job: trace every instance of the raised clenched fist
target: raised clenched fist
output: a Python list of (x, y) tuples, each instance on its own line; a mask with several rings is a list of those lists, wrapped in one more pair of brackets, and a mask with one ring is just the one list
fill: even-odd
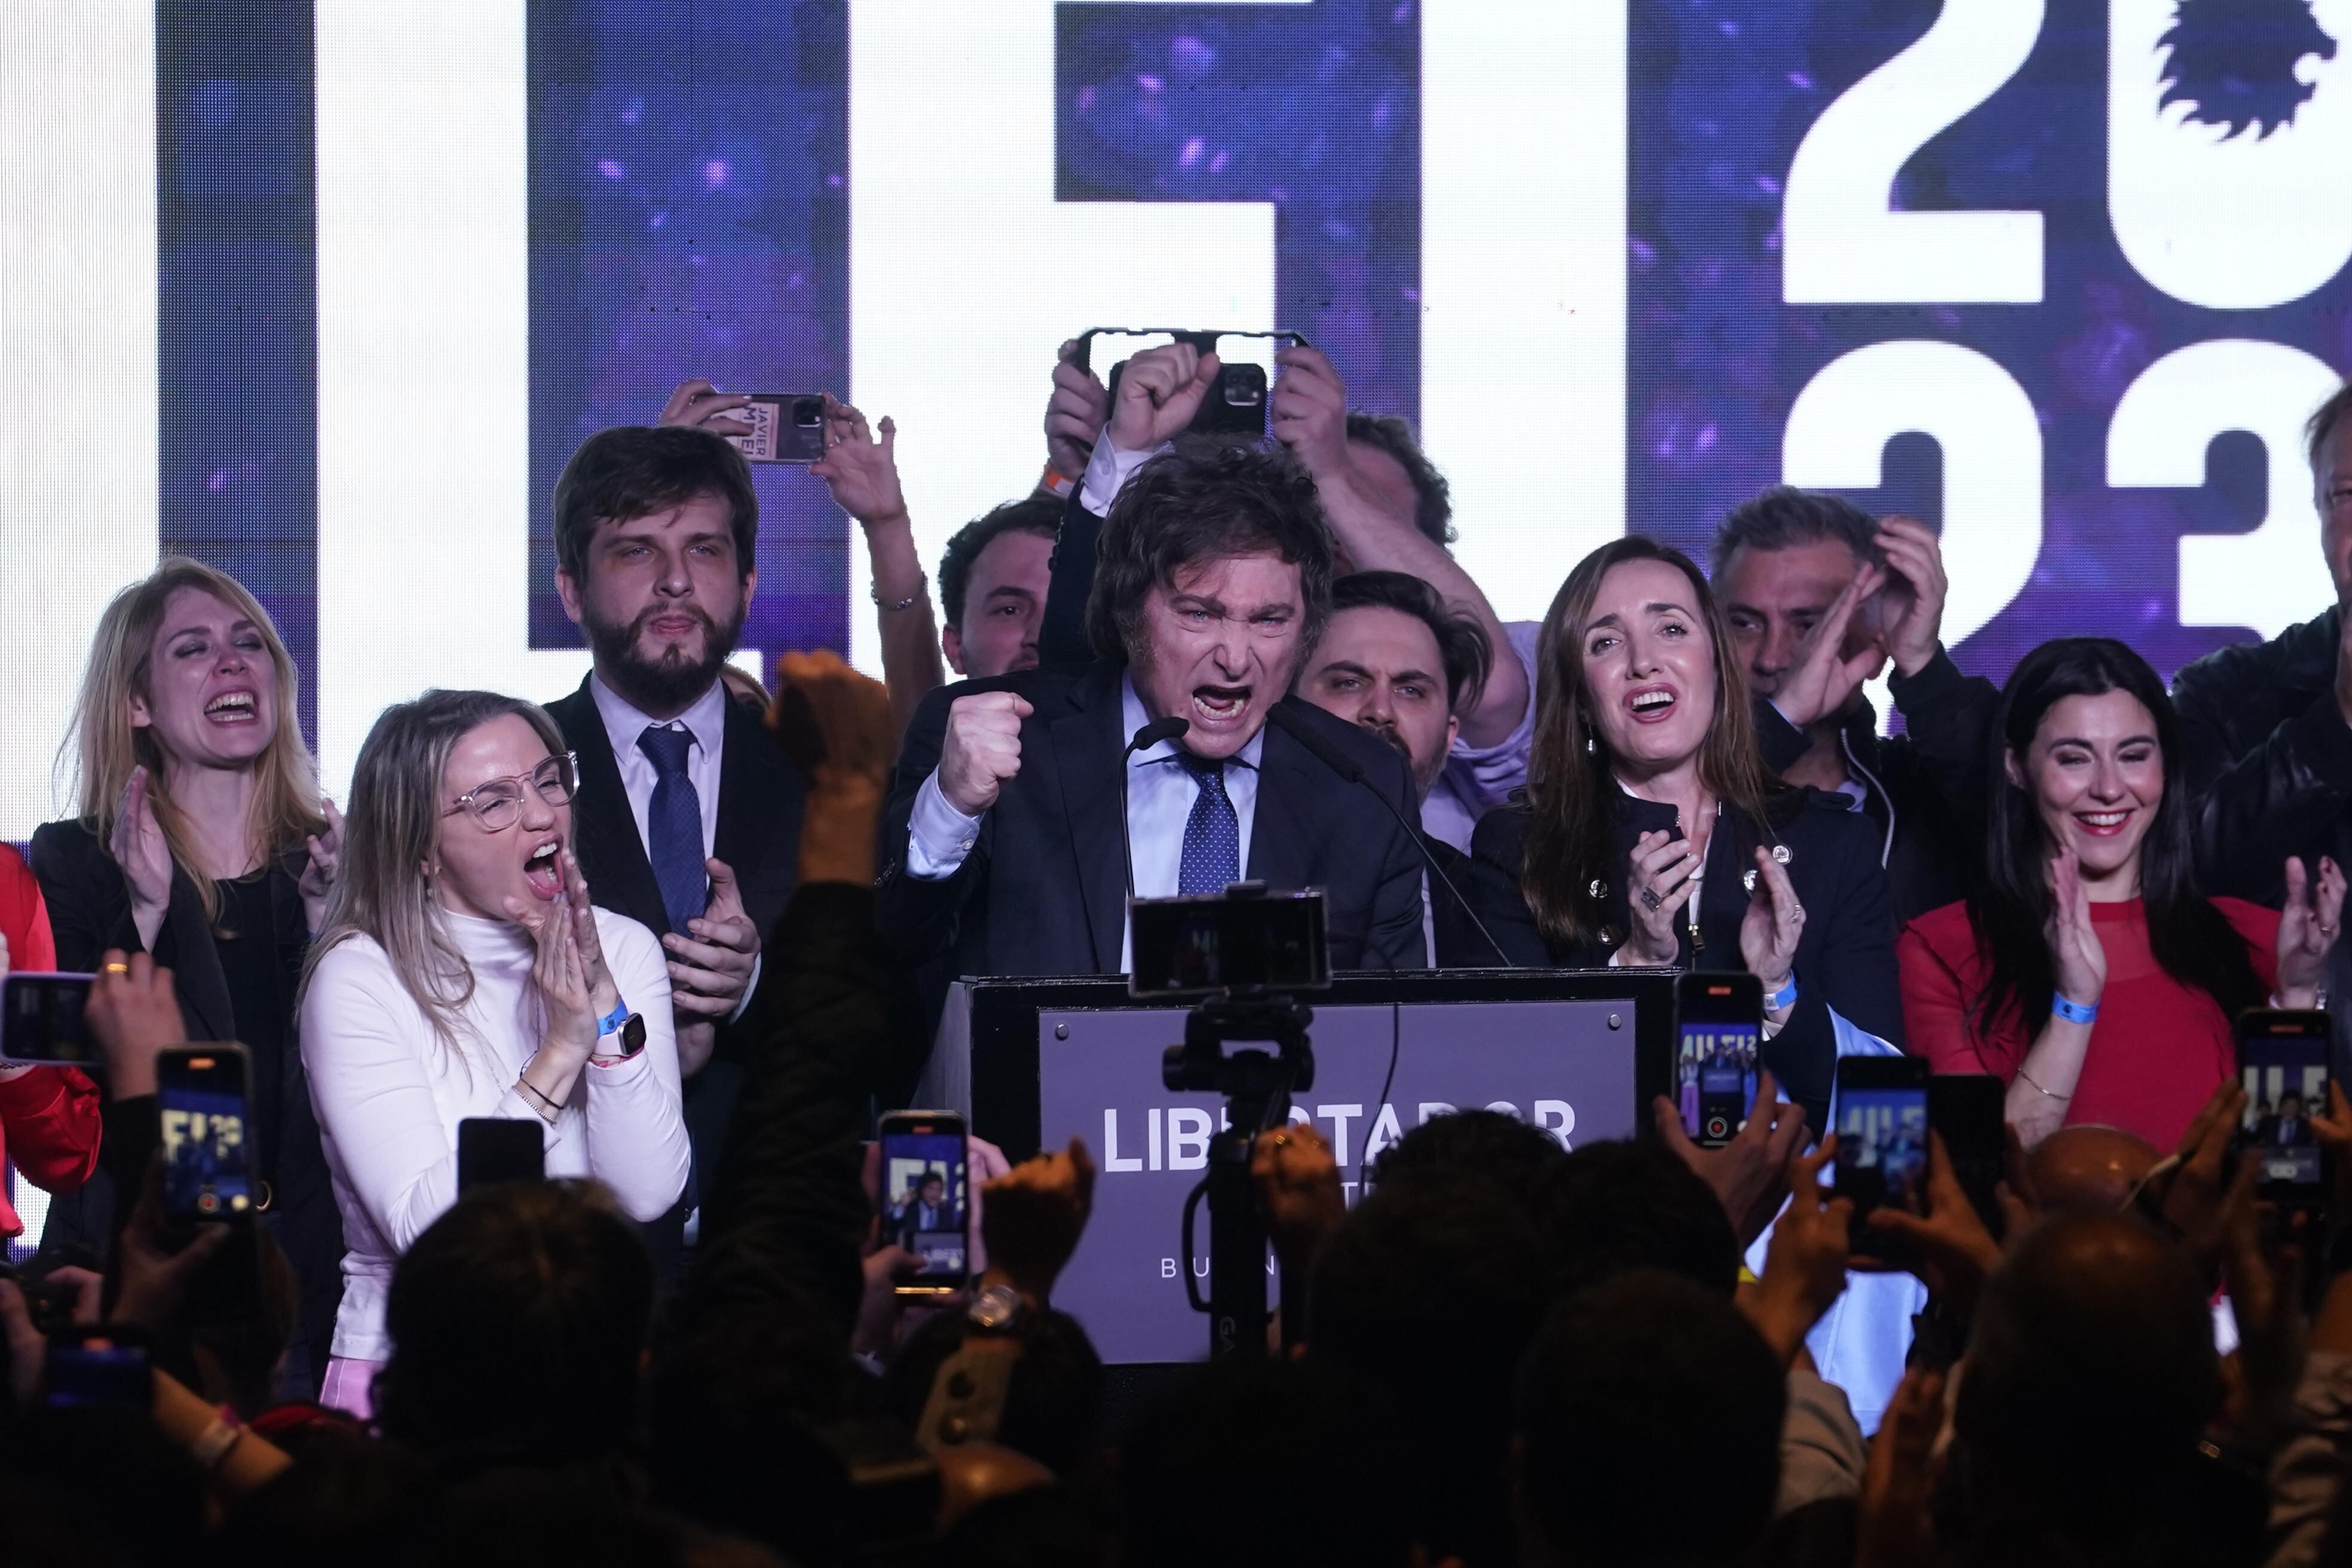
[(988, 691), (960, 698), (950, 706), (938, 772), (941, 793), (949, 805), (966, 816), (979, 816), (994, 804), (1004, 783), (1017, 774), (1021, 764), (1021, 722), (1034, 711), (1029, 702), (1011, 691)]
[(1183, 433), (1216, 379), (1222, 363), (1215, 353), (1202, 354), (1189, 344), (1176, 343), (1140, 352), (1130, 358), (1121, 373), (1108, 430), (1115, 447), (1129, 452), (1149, 451)]

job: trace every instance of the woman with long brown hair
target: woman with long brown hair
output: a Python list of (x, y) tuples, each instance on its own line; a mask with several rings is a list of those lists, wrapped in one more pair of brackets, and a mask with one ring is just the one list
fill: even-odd
[(1487, 814), (1474, 835), (1471, 901), (1516, 963), (1549, 966), (1630, 965), (1748, 971), (1759, 976), (1767, 1001), (1763, 1064), (1822, 1127), (1837, 1055), (1832, 1015), (1898, 1046), (1903, 1026), (1887, 889), (1872, 826), (1838, 804), (1818, 803), (1770, 775), (1758, 751), (1742, 678), (1725, 623), (1706, 579), (1684, 554), (1635, 535), (1612, 542), (1584, 558), (1558, 593), (1544, 621), (1530, 783), (1523, 799)]
[[(240, 1042), (247, 1052), (265, 1218), (293, 1262), (305, 1293), (299, 1351), (318, 1340), (319, 1362), (294, 1356), (289, 1373), (320, 1371), (335, 1299), (342, 1242), (294, 1036), (295, 999), (310, 931), (317, 930), (335, 872), (340, 818), (321, 796), (298, 721), (296, 667), (264, 607), (233, 577), (189, 558), (173, 557), (117, 595), (101, 616), (79, 693), (68, 748), (79, 814), (35, 831), (29, 856), (47, 906), (60, 967), (93, 972), (108, 949), (147, 953), (173, 972), (187, 1040)], [(119, 1229), (111, 1211), (129, 1198), (92, 1181), (80, 1209), (53, 1207), (48, 1242), (78, 1238), (100, 1250)]]

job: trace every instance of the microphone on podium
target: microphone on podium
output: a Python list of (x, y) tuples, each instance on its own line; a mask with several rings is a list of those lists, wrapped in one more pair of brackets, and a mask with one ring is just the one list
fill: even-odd
[(1128, 815), (1128, 764), (1134, 754), (1166, 741), (1179, 740), (1190, 731), (1189, 720), (1172, 716), (1148, 722), (1137, 731), (1122, 754), (1120, 762), (1119, 800), (1121, 814), (1121, 850), (1125, 867), (1127, 897), (1131, 901), (1135, 896)]
[(1415, 825), (1409, 821), (1392, 800), (1369, 779), (1360, 764), (1333, 744), (1299, 714), (1278, 702), (1268, 709), (1267, 719), (1346, 782), (1365, 787), (1391, 812), (1423, 858), (1431, 874), (1443, 885), (1506, 969), (1517, 967), (1445, 873)]

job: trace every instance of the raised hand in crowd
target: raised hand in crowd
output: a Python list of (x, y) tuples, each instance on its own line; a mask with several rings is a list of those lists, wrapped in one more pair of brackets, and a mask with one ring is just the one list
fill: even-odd
[(754, 427), (749, 418), (734, 412), (748, 405), (753, 400), (749, 395), (719, 393), (709, 380), (697, 377), (679, 384), (654, 421), (656, 426), (700, 428), (723, 437), (751, 435)]
[(1881, 599), (1879, 640), (1899, 675), (1915, 677), (1933, 660), (1940, 647), (1941, 622), (1949, 590), (1938, 536), (1923, 523), (1906, 517), (1891, 516), (1882, 520), (1874, 542), (1885, 556), (1888, 580)]
[[(866, 415), (827, 394), (824, 396), (825, 453), (807, 471), (824, 480), (835, 503), (867, 530), (889, 524), (903, 529), (909, 521), (895, 458), (896, 425), (888, 416), (882, 418), (877, 431), (869, 429)], [(877, 594), (887, 594), (885, 585), (877, 583)]]
[[(1748, 973), (1758, 976), (1768, 999), (1785, 991), (1793, 976), (1794, 963), (1807, 912), (1798, 899), (1787, 870), (1764, 846), (1755, 848), (1758, 875), (1740, 929), (1742, 960)], [(1775, 1024), (1785, 1022), (1794, 1004), (1766, 1013)]]
[(333, 800), (323, 798), (320, 803), (326, 824), (325, 833), (305, 837), (306, 860), (297, 886), (303, 904), (307, 931), (314, 934), (325, 929), (325, 910), (339, 870), (342, 839), (343, 817)]
[(807, 470), (824, 482), (834, 500), (858, 524), (866, 542), (870, 570), (870, 595), (877, 619), (884, 674), (898, 725), (902, 730), (924, 695), (945, 681), (933, 602), (906, 503), (895, 456), (897, 428), (892, 418), (883, 417), (877, 434), (869, 430), (866, 416), (825, 395), (825, 454)]
[(162, 1050), (185, 1042), (186, 1033), (171, 972), (144, 952), (127, 956), (118, 949), (105, 952), (84, 1007), (84, 1022), (99, 1047), (107, 1098), (118, 1100), (153, 1095), (157, 1092), (156, 1058)]
[(1127, 361), (1108, 417), (1108, 431), (1115, 447), (1127, 452), (1148, 452), (1183, 434), (1210, 390), (1215, 384), (1223, 363), (1213, 353), (1204, 354), (1189, 344), (1179, 342), (1140, 352)]
[(2347, 888), (2346, 877), (2332, 857), (2321, 857), (2315, 883), (2300, 858), (2288, 857), (2284, 864), (2286, 897), (2278, 928), (2275, 953), (2279, 997), (2284, 1007), (2301, 1009), (2316, 1007), (2326, 959), (2339, 932)]
[(1320, 350), (1301, 343), (1276, 353), (1277, 374), (1269, 401), (1269, 432), (1290, 450), (1315, 480), (1318, 496), (1339, 549), (1335, 570), (1340, 574), (1386, 569), (1428, 581), (1450, 606), (1476, 619), (1495, 656), (1486, 679), (1468, 706), (1457, 713), (1462, 744), (1477, 748), (1493, 747), (1515, 734), (1532, 701), (1532, 681), (1486, 595), (1445, 550), (1444, 531), (1433, 539), (1417, 518), (1420, 498), (1412, 478), (1391, 453), (1351, 438), (1348, 388), (1337, 369)]
[[(2000, 1243), (1988, 1231), (1957, 1175), (1940, 1132), (1930, 1131), (1925, 1213), (1916, 1215), (1895, 1207), (1876, 1208), (1864, 1219), (1865, 1229), (1903, 1238), (1919, 1259), (1916, 1271), (1937, 1296), (1948, 1300), (1964, 1315), (1971, 1309), (1986, 1279), (2000, 1267), (2003, 1256)], [(1856, 1268), (1878, 1268), (1884, 1266), (1873, 1259), (1856, 1259)]]
[(1741, 1309), (1785, 1365), (1794, 1361), (1813, 1327), (1843, 1290), (1851, 1246), (1852, 1200), (1825, 1194), (1819, 1173), (1834, 1160), (1837, 1140), (1832, 1135), (1811, 1152), (1794, 1155), (1786, 1169), (1790, 1205), (1779, 1215), (1759, 1282), (1741, 1300)]
[(1873, 636), (1850, 654), (1857, 639), (1852, 636), (1856, 619), (1875, 609), (1872, 599), (1887, 585), (1887, 574), (1874, 565), (1864, 564), (1806, 635), (1793, 665), (1769, 700), (1790, 725), (1805, 730), (1825, 717), (1843, 713), (1862, 684), (1885, 668), (1887, 654), (1881, 639)]
[(938, 773), (940, 791), (948, 805), (965, 816), (978, 816), (993, 805), (1005, 782), (1018, 775), (1021, 764), (1021, 723), (1034, 711), (1028, 700), (1011, 691), (985, 691), (957, 699), (950, 709)]
[(152, 950), (168, 911), (174, 868), (170, 847), (160, 826), (150, 796), (151, 780), (144, 764), (133, 766), (122, 795), (110, 839), (110, 853), (122, 869), (133, 920), (142, 947)]
[(1943, 1465), (1935, 1447), (1945, 1422), (1946, 1372), (1921, 1364), (1908, 1369), (1885, 1415), (1866, 1467), (1859, 1516), (1855, 1568), (1901, 1568), (1935, 1559), (1937, 1543), (1932, 1508)]
[(163, 1161), (160, 1153), (149, 1165), (139, 1197), (118, 1240), (117, 1254), (121, 1282), (110, 1321), (156, 1332), (177, 1321), (192, 1285), (207, 1262), (229, 1240), (230, 1227), (226, 1222), (196, 1226), (194, 1236), (175, 1248), (166, 1233), (163, 1191)]
[(1692, 840), (1662, 829), (1639, 833), (1629, 857), (1629, 888), (1634, 895), (1627, 901), (1633, 928), (1620, 952), (1622, 964), (1670, 967), (1679, 960), (1677, 921), (1697, 888), (1702, 861), (1698, 847)]
[(2202, 1268), (2217, 1265), (2226, 1246), (2227, 1202), (2226, 1162), (2243, 1119), (2249, 1095), (2234, 1076), (2218, 1084), (2181, 1137), (2174, 1155), (2152, 1171), (2143, 1187), (2142, 1201), (2149, 1205)]
[(1716, 1192), (1733, 1225), (1743, 1251), (1765, 1232), (1787, 1198), (1792, 1163), (1804, 1147), (1808, 1119), (1802, 1106), (1778, 1099), (1779, 1087), (1769, 1068), (1759, 1070), (1752, 1111), (1733, 1138), (1720, 1148), (1702, 1148), (1689, 1139), (1675, 1103), (1664, 1094), (1653, 1098), (1654, 1123), (1660, 1140)]
[(808, 785), (803, 805), (800, 868), (803, 881), (839, 881), (870, 887), (874, 873), (874, 845), (899, 731), (891, 693), (829, 651), (783, 653), (777, 662), (777, 694), (771, 710), (771, 730)]
[(1071, 339), (1060, 345), (1052, 378), (1053, 391), (1044, 419), (1049, 471), (1074, 484), (1083, 479), (1094, 445), (1110, 418), (1111, 396), (1099, 377), (1076, 364), (1079, 340)]
[(987, 1247), (985, 1276), (991, 1283), (1000, 1279), (1039, 1306), (1049, 1302), (1053, 1285), (1076, 1247), (1088, 1217), (1097, 1170), (1083, 1139), (1074, 1136), (1065, 1150), (1041, 1154), (1017, 1165), (1005, 1174), (974, 1186), (981, 1198), (972, 1219)]
[(1323, 1244), (1346, 1217), (1347, 1211), (1337, 1164), (1329, 1143), (1311, 1123), (1291, 1123), (1256, 1137), (1251, 1152), (1251, 1175), (1277, 1260), (1289, 1279), (1305, 1280)]

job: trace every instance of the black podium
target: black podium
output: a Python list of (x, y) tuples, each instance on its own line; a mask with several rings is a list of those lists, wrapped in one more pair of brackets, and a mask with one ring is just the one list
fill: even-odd
[[(967, 989), (969, 1057), (967, 1083), (973, 1130), (1015, 1159), (1083, 1135), (1100, 1171), (1088, 1232), (1056, 1291), (1056, 1303), (1085, 1321), (1107, 1363), (1150, 1363), (1196, 1359), (1206, 1346), (1207, 1321), (1187, 1306), (1183, 1271), (1206, 1281), (1206, 1243), (1187, 1258), (1180, 1240), (1183, 1200), (1201, 1176), (1223, 1106), (1217, 1095), (1169, 1090), (1160, 1080), (1163, 1051), (1184, 1038), (1183, 1007), (1129, 997), (1121, 978), (974, 981)], [(1509, 971), (1350, 973), (1313, 994), (1314, 1088), (1294, 1096), (1293, 1121), (1312, 1121), (1332, 1143), (1351, 1203), (1378, 1152), (1427, 1117), (1474, 1105), (1508, 1110), (1569, 1142), (1627, 1136), (1647, 1123), (1650, 1098), (1668, 1091), (1672, 1074), (1674, 974), (1663, 971)]]

